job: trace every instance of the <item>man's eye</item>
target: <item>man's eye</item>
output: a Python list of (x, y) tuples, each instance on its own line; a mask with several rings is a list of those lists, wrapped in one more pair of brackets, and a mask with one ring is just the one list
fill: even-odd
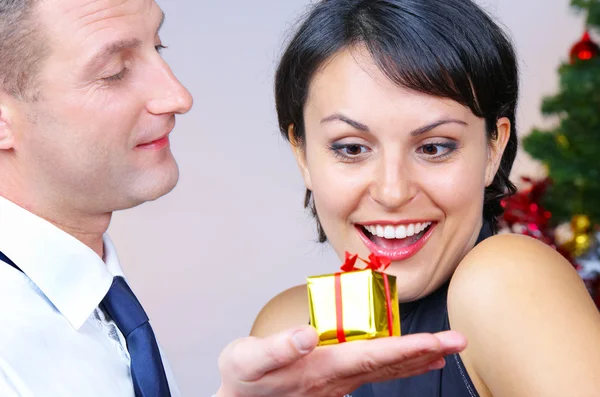
[(127, 68), (123, 68), (120, 72), (116, 74), (102, 79), (103, 81), (108, 82), (113, 82), (118, 81), (123, 79), (128, 71), (128, 69)]

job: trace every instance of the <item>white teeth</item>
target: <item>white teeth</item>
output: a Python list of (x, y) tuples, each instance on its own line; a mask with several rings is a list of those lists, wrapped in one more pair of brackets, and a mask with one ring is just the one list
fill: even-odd
[(374, 235), (388, 239), (402, 239), (408, 237), (413, 236), (420, 233), (428, 227), (433, 222), (426, 222), (424, 223), (419, 223), (400, 225), (396, 226), (388, 225), (371, 225), (365, 226), (366, 230), (373, 235)]
[(395, 227), (390, 225), (384, 227), (384, 237), (387, 239), (391, 239), (395, 238)]
[(400, 239), (404, 238), (407, 236), (406, 231), (406, 227), (403, 225), (399, 225), (401, 226), (397, 226), (396, 229), (395, 238)]

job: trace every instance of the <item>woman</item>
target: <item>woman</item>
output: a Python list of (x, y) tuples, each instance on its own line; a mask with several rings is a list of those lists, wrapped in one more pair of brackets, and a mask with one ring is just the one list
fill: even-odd
[[(515, 190), (508, 178), (518, 148), (514, 114), (518, 95), (518, 74), (513, 47), (497, 25), (471, 0), (325, 0), (315, 5), (292, 39), (283, 56), (276, 75), (276, 103), (281, 132), (290, 141), (307, 188), (306, 203), (316, 217), (320, 242), (329, 241), (342, 261), (346, 250), (366, 258), (370, 252), (393, 260), (387, 272), (397, 277), (403, 334), (456, 330), (465, 335), (470, 345), (459, 354), (448, 357), (444, 368), (413, 377), (359, 387), (351, 396), (438, 396), (447, 397), (470, 396), (600, 396), (600, 317), (577, 274), (565, 260), (551, 248), (528, 237), (512, 235), (493, 236), (501, 210), (500, 199)], [(308, 321), (308, 312), (305, 285), (285, 291), (268, 303), (258, 316), (251, 334), (262, 337)]]

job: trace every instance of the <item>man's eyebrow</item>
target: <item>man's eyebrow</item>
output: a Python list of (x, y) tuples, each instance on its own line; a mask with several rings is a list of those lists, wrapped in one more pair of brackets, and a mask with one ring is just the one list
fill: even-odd
[(138, 48), (142, 44), (141, 40), (136, 38), (131, 39), (117, 40), (107, 44), (102, 49), (92, 56), (90, 60), (86, 65), (85, 70), (90, 71), (99, 66), (104, 62), (114, 55), (126, 50)]
[(165, 15), (164, 11), (161, 10), (161, 18), (158, 27), (156, 31), (157, 36), (162, 27), (165, 21)]
[[(88, 72), (101, 65), (112, 56), (126, 50), (130, 50), (139, 47), (142, 43), (140, 39), (134, 38), (130, 38), (132, 39), (117, 40), (105, 45), (102, 49), (92, 56), (90, 60), (86, 65), (85, 70)], [(161, 18), (156, 31), (157, 36), (164, 23), (165, 19), (165, 13), (161, 10)]]

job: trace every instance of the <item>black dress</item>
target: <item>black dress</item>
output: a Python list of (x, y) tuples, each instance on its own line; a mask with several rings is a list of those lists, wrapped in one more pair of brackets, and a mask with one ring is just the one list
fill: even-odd
[[(417, 376), (389, 381), (363, 385), (348, 395), (354, 397), (479, 397), (477, 392), (471, 380), (459, 355), (455, 354), (446, 358), (446, 364), (444, 368), (436, 370)], [(401, 330), (403, 335), (419, 333), (435, 333), (450, 330), (447, 306), (448, 282), (431, 294), (416, 301), (400, 304)], [(493, 235), (492, 230), (488, 223), (484, 222), (476, 243), (476, 244)]]

